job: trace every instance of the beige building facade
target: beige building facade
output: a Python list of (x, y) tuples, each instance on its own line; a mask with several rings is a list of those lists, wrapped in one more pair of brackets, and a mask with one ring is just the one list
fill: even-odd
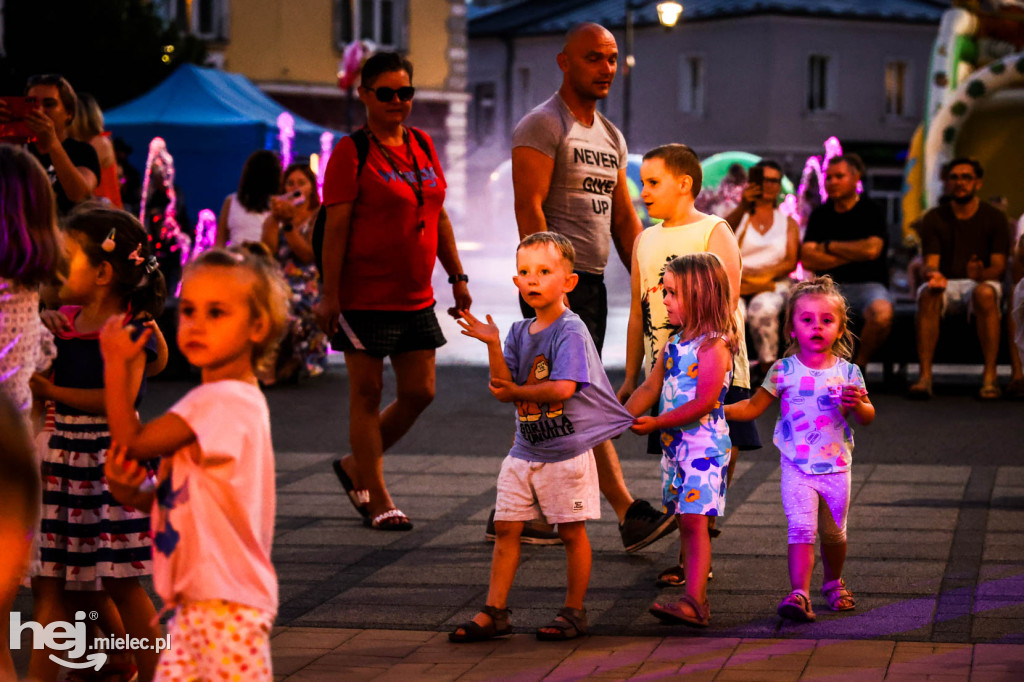
[(245, 75), (275, 100), (307, 119), (344, 133), (355, 129), (364, 123), (363, 107), (353, 93), (338, 88), (338, 76), (344, 49), (355, 40), (365, 40), (380, 50), (397, 50), (407, 55), (414, 65), (415, 102), (409, 123), (427, 131), (435, 141), (449, 186), (448, 210), (458, 216), (465, 206), (467, 113), (469, 96), (465, 94), (468, 51), (465, 0), (166, 0), (165, 13), (180, 26), (207, 41), (212, 65)]

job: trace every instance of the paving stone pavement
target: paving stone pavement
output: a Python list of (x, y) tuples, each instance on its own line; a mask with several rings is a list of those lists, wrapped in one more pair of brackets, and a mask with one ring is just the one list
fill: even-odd
[[(334, 369), (318, 384), (269, 391), (277, 456), (278, 512), (273, 558), (280, 580), (281, 606), (272, 641), (277, 680), (671, 679), (758, 680), (1023, 680), (1024, 671), (1024, 448), (1006, 424), (1020, 423), (1019, 404), (984, 405), (954, 390), (924, 406), (882, 393), (874, 395), (881, 419), (858, 434), (849, 525), (850, 543), (845, 575), (859, 602), (855, 612), (830, 613), (816, 589), (811, 596), (819, 620), (811, 625), (782, 622), (774, 608), (787, 589), (785, 520), (779, 500), (778, 454), (771, 446), (740, 456), (719, 538), (713, 542), (715, 579), (709, 584), (713, 623), (705, 632), (662, 625), (646, 612), (653, 599), (677, 590), (655, 588), (654, 576), (676, 559), (678, 541), (668, 538), (634, 555), (624, 554), (611, 508), (603, 506), (602, 519), (587, 525), (594, 549), (594, 570), (587, 601), (593, 636), (572, 643), (536, 643), (531, 631), (551, 618), (564, 597), (564, 551), (559, 547), (526, 547), (510, 600), (517, 634), (507, 640), (460, 646), (448, 643), (446, 633), (473, 614), (484, 601), (492, 546), (483, 540), (483, 527), (494, 500), (496, 475), (510, 435), (508, 407), (489, 403), (483, 391), (486, 369), (439, 368), (439, 401), (384, 461), (389, 489), (417, 526), (411, 533), (387, 533), (364, 529), (333, 475), (329, 461), (344, 445), (346, 376)], [(658, 464), (625, 435), (617, 444), (632, 494), (656, 501), (659, 495)], [(142, 408), (151, 416), (165, 409), (188, 389), (184, 384), (153, 384)], [(23, 590), (14, 607), (28, 616), (32, 602)], [(26, 662), (24, 646), (14, 656), (21, 671)], [(762, 439), (770, 443), (770, 419), (761, 427)], [(820, 587), (820, 566), (811, 585)]]
[[(274, 555), (283, 598), (274, 641), (275, 673), (287, 680), (368, 679), (660, 679), (672, 677), (724, 680), (863, 679), (1021, 680), (1024, 672), (1024, 467), (860, 464), (853, 469), (849, 556), (844, 575), (859, 601), (856, 611), (832, 614), (816, 590), (812, 599), (819, 621), (800, 625), (779, 620), (773, 609), (787, 590), (785, 521), (778, 498), (779, 468), (773, 457), (741, 457), (731, 488), (721, 536), (713, 542), (714, 579), (708, 586), (714, 621), (706, 632), (664, 626), (647, 613), (648, 606), (662, 592), (652, 584), (655, 574), (674, 560), (679, 542), (670, 537), (632, 556), (623, 552), (612, 510), (604, 503), (601, 520), (588, 524), (594, 555), (594, 573), (586, 602), (593, 636), (578, 643), (538, 644), (529, 633), (551, 618), (564, 596), (562, 548), (526, 546), (509, 602), (519, 634), (505, 641), (460, 646), (449, 644), (445, 633), (474, 614), (486, 595), (491, 546), (483, 540), (483, 527), (493, 502), (499, 457), (388, 455), (384, 461), (390, 491), (417, 525), (411, 533), (384, 533), (363, 528), (330, 470), (330, 454), (284, 453), (279, 454), (278, 528)], [(626, 460), (622, 463), (633, 494), (657, 498), (658, 472), (652, 461)], [(820, 564), (812, 584), (821, 586)]]

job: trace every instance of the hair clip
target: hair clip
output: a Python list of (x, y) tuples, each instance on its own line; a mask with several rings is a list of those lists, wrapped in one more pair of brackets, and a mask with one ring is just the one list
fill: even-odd
[(116, 229), (112, 228), (108, 233), (105, 239), (101, 245), (101, 249), (105, 252), (109, 253), (114, 251), (116, 247), (115, 240), (116, 233)]
[(141, 243), (128, 255), (128, 259), (136, 266), (141, 265), (146, 262), (146, 258), (141, 255), (141, 248), (142, 244)]
[(146, 265), (145, 266), (147, 275), (151, 273), (158, 269), (159, 265), (158, 261), (156, 257), (151, 255), (146, 261)]

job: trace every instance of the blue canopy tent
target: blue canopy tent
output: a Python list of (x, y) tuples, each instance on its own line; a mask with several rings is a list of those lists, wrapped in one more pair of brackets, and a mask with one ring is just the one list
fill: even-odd
[[(201, 208), (209, 208), (218, 213), (226, 195), (236, 190), (241, 170), (248, 155), (258, 149), (279, 149), (277, 118), (286, 109), (266, 95), (244, 76), (191, 65), (183, 65), (151, 91), (105, 114), (106, 128), (133, 146), (132, 163), (144, 173), (150, 140), (157, 136), (164, 138), (175, 163), (176, 182), (184, 191), (191, 220), (195, 221)], [(295, 135), (292, 145), (293, 154), (297, 158), (320, 152), (320, 134), (330, 132), (340, 139), (341, 133), (321, 127), (293, 114)]]

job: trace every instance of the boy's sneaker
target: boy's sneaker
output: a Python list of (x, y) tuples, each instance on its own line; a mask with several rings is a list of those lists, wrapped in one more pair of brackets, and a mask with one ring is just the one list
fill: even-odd
[[(520, 537), (521, 544), (542, 545), (553, 545), (562, 544), (562, 540), (555, 529), (548, 530), (542, 529), (537, 527), (531, 523), (527, 522)], [(492, 508), (487, 523), (485, 533), (485, 540), (493, 543), (496, 539), (496, 535), (494, 523), (495, 510)]]
[(671, 514), (659, 512), (645, 500), (636, 499), (627, 510), (623, 522), (619, 524), (619, 530), (626, 553), (633, 553), (672, 533), (676, 526), (675, 517)]

